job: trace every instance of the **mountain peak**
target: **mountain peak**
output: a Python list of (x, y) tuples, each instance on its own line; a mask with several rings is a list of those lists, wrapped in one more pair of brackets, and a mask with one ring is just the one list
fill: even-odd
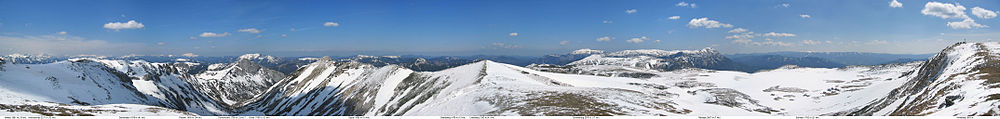
[(570, 53), (571, 54), (600, 54), (605, 52), (600, 50), (586, 49), (578, 49), (580, 50), (576, 50)]
[(714, 48), (710, 47), (706, 47), (702, 49), (699, 51), (706, 52), (717, 52)]
[(275, 57), (267, 55), (262, 55), (258, 53), (254, 53), (252, 54), (246, 54), (239, 56), (240, 57), (236, 60), (264, 60), (268, 62), (275, 62), (277, 59)]
[(357, 55), (353, 58), (377, 58), (377, 56), (364, 55), (360, 54), (358, 55)]
[(246, 54), (239, 56), (238, 60), (239, 59), (256, 59), (260, 57), (260, 54)]
[[(942, 115), (990, 115), (998, 110), (994, 107), (976, 105), (988, 105), (998, 103), (995, 96), (1000, 94), (991, 93), (1000, 86), (996, 77), (1000, 70), (995, 69), (1000, 62), (996, 57), (1000, 54), (1000, 43), (996, 42), (971, 43), (960, 42), (948, 47), (924, 63), (918, 69), (914, 69), (911, 73), (901, 76), (911, 78), (903, 85), (893, 90), (891, 94), (882, 98), (859, 110), (849, 113), (853, 115), (871, 115), (885, 113), (892, 115), (924, 115), (932, 113)], [(927, 108), (928, 104), (937, 106), (932, 108)], [(973, 109), (966, 111), (954, 111), (952, 110)]]
[(628, 50), (624, 50), (616, 52), (608, 53), (609, 56), (644, 56), (663, 57), (672, 55), (680, 53), (690, 54), (707, 53), (716, 53), (718, 52), (713, 49), (709, 48), (704, 48), (706, 49), (696, 50), (672, 50), (648, 49)]

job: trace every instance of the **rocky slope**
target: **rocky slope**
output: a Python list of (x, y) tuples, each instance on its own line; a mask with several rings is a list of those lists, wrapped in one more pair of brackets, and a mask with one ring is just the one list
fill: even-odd
[(276, 82), (286, 76), (283, 73), (264, 67), (253, 62), (258, 55), (252, 54), (243, 55), (233, 63), (217, 64), (210, 65), (207, 70), (196, 75), (196, 79), (191, 81), (193, 85), (206, 93), (214, 99), (219, 100), (224, 104), (231, 105), (248, 100), (262, 93)]
[(985, 43), (958, 43), (946, 48), (929, 60), (918, 69), (912, 71), (900, 77), (910, 79), (903, 85), (894, 89), (884, 97), (874, 101), (869, 105), (853, 111), (837, 113), (847, 115), (950, 115), (998, 115), (1000, 108), (1000, 74), (1000, 59), (996, 56), (1000, 56), (1000, 45), (996, 42), (987, 42)]
[[(173, 115), (226, 115), (230, 113), (223, 109), (217, 103), (190, 86), (187, 82), (191, 76), (181, 73), (188, 64), (182, 63), (152, 63), (141, 61), (130, 61), (87, 59), (71, 59), (73, 60), (46, 64), (4, 64), (4, 70), (0, 72), (0, 85), (5, 88), (0, 89), (0, 102), (4, 105), (3, 109), (11, 110), (21, 110), (36, 114), (47, 115), (105, 115), (123, 112), (122, 114), (133, 114), (156, 115), (162, 114)], [(150, 106), (163, 107), (155, 108)]]

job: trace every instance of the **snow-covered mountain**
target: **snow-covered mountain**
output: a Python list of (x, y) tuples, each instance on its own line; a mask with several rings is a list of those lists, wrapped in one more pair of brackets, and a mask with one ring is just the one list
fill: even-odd
[(726, 70), (733, 70), (740, 69), (743, 65), (735, 63), (710, 47), (699, 50), (674, 50), (670, 51), (654, 49), (632, 50), (627, 50), (605, 53), (587, 49), (577, 50), (572, 54), (591, 54), (585, 58), (577, 60), (565, 65), (541, 64), (534, 64), (526, 67), (538, 70), (556, 72), (608, 76), (643, 78), (649, 78), (654, 76), (651, 72), (656, 72), (669, 71), (688, 68), (696, 68)]
[(424, 56), (379, 56), (357, 55), (357, 56), (340, 59), (336, 61), (343, 62), (357, 62), (374, 65), (374, 66), (379, 67), (390, 65), (396, 65), (417, 71), (437, 71), (455, 67), (471, 63), (482, 60), (501, 61), (511, 64), (518, 64), (527, 65), (530, 60), (525, 58), (506, 56), (490, 56), (486, 55), (464, 56), (459, 57), (451, 56), (428, 57)]
[(273, 87), (263, 96), (256, 98), (257, 102), (242, 108), (243, 115), (818, 115), (861, 106), (878, 97), (856, 95), (883, 94), (906, 81), (893, 78), (915, 67), (920, 63), (859, 67), (840, 69), (787, 67), (781, 69), (751, 74), (740, 72), (691, 69), (662, 72), (656, 72), (656, 76), (648, 79), (597, 76), (544, 72), (516, 66), (488, 61), (482, 61), (436, 72), (416, 72), (393, 65), (381, 67), (355, 62), (320, 61), (309, 65)]
[(1000, 77), (1000, 43), (995, 42), (977, 43), (966, 43), (962, 42), (948, 47), (930, 59), (918, 69), (908, 72), (900, 77), (909, 79), (905, 84), (893, 90), (881, 98), (862, 108), (841, 113), (848, 115), (966, 115), (1000, 115)]
[(119, 114), (160, 115), (191, 115), (198, 114), (203, 115), (228, 114), (227, 110), (223, 109), (212, 100), (187, 84), (187, 79), (191, 76), (181, 74), (185, 69), (177, 65), (190, 65), (183, 63), (152, 63), (141, 61), (130, 61), (87, 59), (71, 59), (73, 60), (44, 64), (3, 64), (4, 70), (0, 71), (0, 96), (0, 103), (4, 109), (13, 110), (20, 115), (26, 112), (44, 115), (110, 115)]
[(543, 56), (537, 59), (538, 60), (533, 63), (540, 64), (561, 65), (565, 65), (572, 62), (585, 58), (594, 54), (601, 54), (605, 52), (600, 50), (586, 49), (580, 49), (572, 52), (568, 54), (556, 54)]
[(711, 48), (707, 48), (699, 50), (677, 50), (669, 51), (653, 49), (637, 50), (626, 50), (599, 55), (592, 55), (586, 58), (571, 63), (567, 65), (581, 66), (586, 65), (604, 65), (625, 66), (646, 69), (665, 71), (687, 68), (704, 68), (709, 69), (725, 67), (732, 62), (727, 58)]
[[(438, 71), (416, 71), (397, 64), (378, 65), (356, 60), (332, 60), (328, 58), (318, 59), (283, 77), (269, 75), (276, 71), (258, 66), (248, 60), (211, 66), (210, 70), (200, 74), (186, 74), (190, 68), (201, 64), (187, 62), (157, 63), (134, 61), (91, 59), (76, 59), (46, 64), (0, 64), (0, 110), (0, 114), (34, 115), (114, 115), (116, 111), (131, 115), (419, 115), (703, 115), (711, 116), (736, 115), (997, 115), (999, 78), (994, 75), (1000, 65), (996, 58), (1000, 53), (1000, 43), (961, 43), (948, 47), (929, 61), (867, 66), (850, 66), (838, 68), (815, 68), (788, 66), (753, 73), (713, 70), (704, 66), (725, 65), (728, 59), (709, 49), (687, 51), (633, 50), (614, 52), (586, 52), (592, 56), (564, 65), (536, 65), (525, 67), (486, 60), (482, 60)], [(226, 97), (247, 97), (251, 92), (230, 92), (214, 89), (261, 90), (248, 98), (230, 98)], [(205, 81), (215, 81), (214, 87), (206, 88)], [(39, 89), (34, 87), (54, 87), (50, 89)]]
[(337, 61), (344, 62), (357, 62), (369, 64), (380, 67), (390, 65), (396, 65), (419, 71), (434, 71), (441, 70), (454, 67), (473, 62), (475, 60), (453, 57), (442, 57), (434, 58), (412, 57), (390, 56), (378, 56), (358, 55), (353, 57), (341, 59)]
[(239, 57), (234, 63), (216, 64), (209, 65), (207, 70), (196, 75), (197, 78), (192, 82), (195, 86), (206, 93), (214, 99), (219, 100), (223, 103), (229, 105), (234, 105), (252, 98), (262, 93), (280, 79), (286, 76), (282, 73), (262, 66), (254, 63), (254, 60), (263, 59), (266, 61), (274, 61), (271, 56), (262, 57), (258, 54), (247, 54)]
[(57, 61), (58, 59), (48, 55), (42, 54), (35, 55), (21, 54), (11, 54), (4, 56), (0, 56), (0, 59), (4, 59), (7, 63), (18, 64), (32, 64), (45, 63), (49, 63)]
[[(671, 102), (654, 95), (643, 95), (642, 93), (603, 87), (609, 85), (599, 85), (599, 79), (576, 81), (555, 79), (583, 79), (575, 76), (595, 78), (613, 78), (605, 77), (548, 73), (535, 71), (517, 66), (487, 61), (482, 61), (436, 72), (416, 72), (396, 66), (377, 67), (356, 62), (343, 62), (321, 61), (309, 65), (299, 72), (274, 87), (264, 96), (259, 98), (259, 102), (246, 106), (250, 111), (243, 114), (252, 115), (581, 115), (660, 114), (685, 113), (686, 111), (678, 108)], [(618, 107), (618, 105), (642, 105), (633, 107)], [(616, 86), (633, 87), (623, 83)], [(550, 77), (545, 75), (564, 76), (570, 77)], [(561, 103), (565, 101), (572, 101), (577, 103)], [(617, 79), (632, 81), (637, 80)]]

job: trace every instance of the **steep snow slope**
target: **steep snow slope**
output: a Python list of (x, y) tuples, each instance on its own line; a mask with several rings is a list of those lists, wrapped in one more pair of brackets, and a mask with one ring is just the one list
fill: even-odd
[(33, 102), (33, 104), (17, 105), (0, 104), (0, 115), (9, 116), (133, 116), (137, 115), (146, 116), (197, 116), (196, 114), (184, 111), (154, 106), (131, 104), (118, 104), (96, 105), (90, 105), (86, 106), (78, 105), (71, 105), (46, 102)]
[[(140, 61), (129, 61), (86, 59), (72, 59), (74, 60), (45, 64), (4, 64), (4, 70), (0, 72), (0, 97), (0, 104), (13, 106), (7, 109), (15, 110), (22, 107), (32, 105), (57, 105), (55, 106), (42, 106), (53, 109), (61, 108), (68, 109), (76, 109), (82, 107), (71, 107), (70, 105), (86, 106), (93, 105), (139, 104), (157, 106), (186, 111), (204, 115), (227, 114), (226, 110), (222, 110), (212, 101), (191, 87), (184, 79), (192, 77), (179, 74), (185, 69), (173, 65), (188, 65), (184, 63), (169, 64), (165, 63), (151, 63)], [(150, 106), (127, 106), (126, 110), (142, 110)], [(122, 109), (94, 107), (102, 109), (117, 110)], [(89, 113), (93, 115), (101, 113)]]
[(77, 103), (82, 105), (97, 104), (112, 104), (118, 102), (138, 102), (143, 103), (151, 101), (146, 98), (132, 86), (130, 79), (122, 79), (116, 74), (109, 72), (114, 70), (103, 66), (103, 64), (87, 60), (79, 62), (60, 62), (56, 63), (32, 65), (33, 64), (4, 64), (4, 71), (0, 72), (0, 95), (4, 95), (0, 99), (0, 103), (7, 104), (26, 104), (25, 100), (30, 100), (46, 102), (59, 102), (69, 104)]
[(260, 97), (257, 97), (258, 103), (254, 103), (247, 106), (250, 111), (247, 115), (360, 115), (376, 109), (374, 102), (387, 102), (387, 97), (374, 96), (395, 92), (389, 91), (397, 87), (390, 85), (398, 85), (400, 81), (410, 75), (413, 71), (393, 65), (380, 68), (356, 62), (338, 62), (326, 60), (321, 60), (305, 66), (291, 76), (279, 82)]
[(286, 76), (283, 73), (266, 68), (251, 61), (260, 58), (258, 54), (248, 54), (240, 57), (234, 63), (216, 64), (210, 65), (207, 70), (196, 75), (197, 80), (192, 80), (192, 84), (197, 88), (205, 92), (213, 99), (218, 100), (227, 105), (231, 105), (248, 100), (262, 93), (276, 82)]
[(229, 115), (228, 110), (189, 83), (196, 78), (193, 76), (182, 72), (187, 72), (184, 67), (190, 67), (191, 63), (151, 63), (143, 61), (102, 60), (98, 59), (84, 59), (87, 60), (94, 60), (103, 64), (126, 76), (131, 80), (132, 84), (140, 92), (146, 95), (154, 98), (156, 102), (148, 105), (161, 106), (174, 109), (183, 110), (203, 115)]
[(1000, 43), (995, 42), (977, 43), (963, 43), (955, 44), (946, 48), (923, 64), (919, 69), (905, 75), (909, 80), (903, 85), (865, 107), (848, 112), (837, 113), (851, 115), (997, 115), (1000, 110), (1000, 80), (998, 76), (1000, 72), (1000, 59), (996, 56), (1000, 56)]

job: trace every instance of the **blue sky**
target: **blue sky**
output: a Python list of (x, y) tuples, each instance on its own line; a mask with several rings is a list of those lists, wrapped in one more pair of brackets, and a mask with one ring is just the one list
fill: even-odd
[(697, 49), (711, 47), (727, 54), (784, 51), (863, 52), (913, 54), (934, 53), (946, 46), (963, 39), (979, 42), (1000, 40), (999, 22), (995, 15), (1000, 8), (1000, 1), (985, 0), (951, 1), (900, 0), (901, 6), (891, 6), (892, 0), (770, 0), (757, 1), (737, 0), (585, 0), (526, 0), (448, 1), (437, 0), (373, 1), (137, 1), (98, 1), (0, 0), (0, 54), (97, 55), (113, 56), (130, 55), (173, 55), (192, 54), (202, 56), (229, 56), (247, 53), (262, 53), (279, 56), (340, 56), (361, 54), (376, 55), (504, 55), (537, 56), (548, 54), (560, 54), (583, 48), (606, 50), (645, 49)]

